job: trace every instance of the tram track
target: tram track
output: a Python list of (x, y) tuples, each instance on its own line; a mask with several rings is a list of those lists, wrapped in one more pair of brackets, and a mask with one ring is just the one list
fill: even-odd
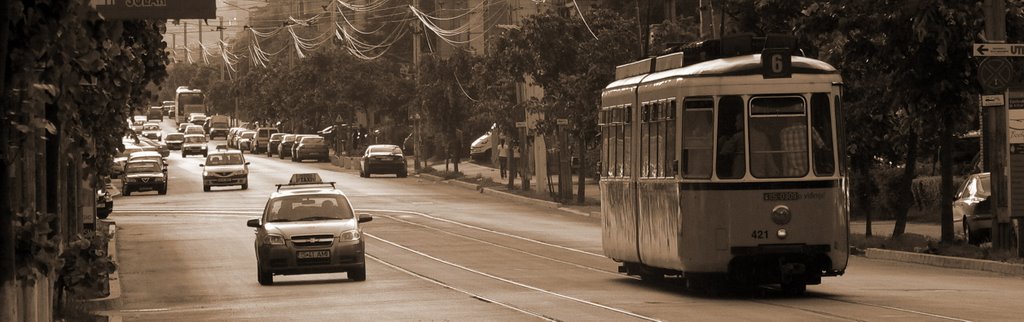
[[(487, 233), (515, 240), (564, 251), (604, 258), (603, 255), (571, 248), (505, 232), (411, 211), (372, 209), (362, 209), (362, 210), (393, 221), (438, 233), (479, 243), (535, 258), (597, 273), (611, 275), (620, 278), (639, 280), (638, 277), (624, 275), (604, 268), (568, 261), (537, 252), (524, 249), (526, 247), (515, 247), (499, 243), (465, 233), (458, 232), (427, 224), (404, 219), (387, 213), (394, 213), (414, 216), (446, 225), (452, 225), (473, 231)], [(952, 321), (972, 321), (966, 319), (894, 306), (858, 301), (825, 297), (812, 297), (808, 296), (800, 301), (825, 301), (871, 308), (908, 315), (905, 317), (915, 316), (925, 319), (934, 319)], [(856, 312), (864, 312), (860, 309), (843, 310), (853, 314), (836, 313), (814, 308), (760, 299), (740, 298), (740, 300), (758, 304), (802, 312), (832, 320), (857, 321), (867, 321), (872, 319), (859, 318)], [(518, 283), (453, 263), (404, 246), (394, 244), (417, 254), (445, 264), (450, 265), (505, 282)], [(387, 266), (406, 271), (402, 268), (378, 258), (373, 258)], [(416, 274), (419, 278), (431, 279), (408, 270), (406, 274)], [(371, 237), (387, 243), (392, 242), (367, 234)], [(761, 290), (779, 291), (772, 288), (765, 287)], [(644, 319), (659, 320), (658, 318), (645, 316)], [(432, 281), (444, 285), (442, 281)], [(543, 315), (538, 316), (547, 319)]]

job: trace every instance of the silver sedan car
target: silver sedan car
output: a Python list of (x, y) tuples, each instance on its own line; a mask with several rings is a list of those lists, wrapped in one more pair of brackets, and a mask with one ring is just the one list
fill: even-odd
[(331, 183), (323, 183), (316, 173), (293, 175), (291, 183), (278, 185), (278, 191), (271, 195), (260, 218), (247, 221), (247, 226), (256, 228), (255, 248), (258, 282), (262, 285), (273, 285), (273, 275), (281, 275), (346, 272), (349, 279), (356, 281), (366, 280), (365, 247), (360, 224), (373, 220), (369, 214), (355, 214), (347, 197)]

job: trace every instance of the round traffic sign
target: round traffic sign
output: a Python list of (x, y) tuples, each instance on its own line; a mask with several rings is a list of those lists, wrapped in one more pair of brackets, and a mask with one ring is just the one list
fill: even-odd
[(984, 90), (989, 93), (1002, 93), (1012, 80), (1013, 74), (1013, 69), (1012, 65), (1008, 59), (1004, 57), (987, 57), (981, 63), (978, 72), (978, 79)]

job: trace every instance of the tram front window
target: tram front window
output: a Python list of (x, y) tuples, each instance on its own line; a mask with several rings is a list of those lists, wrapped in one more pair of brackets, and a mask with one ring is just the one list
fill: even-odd
[(719, 111), (717, 119), (718, 127), (718, 141), (715, 173), (719, 179), (739, 179), (745, 175), (745, 136), (743, 115), (743, 100), (737, 96), (724, 96), (719, 101)]
[(808, 141), (808, 131), (804, 100), (796, 95), (786, 97), (762, 97), (752, 99), (750, 105), (751, 116), (749, 121), (750, 131), (749, 141), (750, 149), (750, 172), (754, 177), (763, 178), (788, 178), (805, 176), (809, 172)]

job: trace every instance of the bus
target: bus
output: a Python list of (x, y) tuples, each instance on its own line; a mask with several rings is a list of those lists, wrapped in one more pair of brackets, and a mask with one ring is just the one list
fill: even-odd
[(202, 113), (209, 116), (209, 110), (205, 102), (205, 95), (200, 89), (190, 89), (185, 86), (181, 86), (176, 90), (175, 99), (175, 112), (174, 112), (176, 124), (184, 123), (188, 121), (189, 113)]
[(820, 284), (823, 276), (842, 276), (848, 264), (849, 202), (841, 104), (842, 80), (838, 71), (828, 63), (801, 56), (794, 37), (765, 37), (743, 35), (679, 46), (676, 52), (616, 67), (616, 79), (602, 90), (598, 119), (602, 137), (600, 178), (603, 254), (620, 264), (619, 272), (656, 282), (669, 277), (682, 278), (688, 287), (699, 290), (775, 285), (786, 294), (802, 294), (808, 285)]

